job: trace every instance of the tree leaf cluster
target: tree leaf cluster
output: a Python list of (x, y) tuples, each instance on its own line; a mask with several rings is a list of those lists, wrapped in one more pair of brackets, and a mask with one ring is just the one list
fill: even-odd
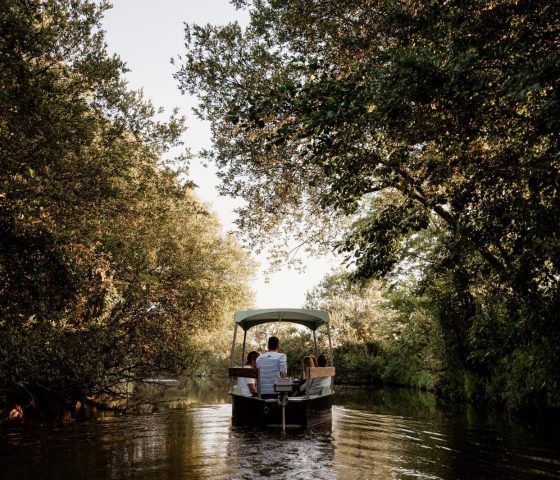
[[(253, 262), (232, 237), (222, 234), (217, 218), (196, 196), (189, 182), (180, 181), (179, 172), (168, 168), (168, 150), (180, 146), (185, 122), (174, 111), (168, 119), (138, 92), (130, 91), (123, 76), (127, 67), (117, 56), (108, 54), (100, 21), (109, 5), (104, 2), (55, 0), (6, 1), (0, 13), (0, 384), (2, 403), (25, 405), (29, 411), (45, 411), (51, 403), (69, 402), (99, 394), (120, 392), (122, 383), (195, 367), (194, 357), (201, 351), (200, 338), (212, 331), (218, 334), (233, 311), (248, 306), (252, 296), (248, 284)], [(184, 161), (186, 154), (181, 154), (173, 163)]]
[[(443, 328), (453, 365), (482, 379), (482, 390), (489, 392), (491, 383), (517, 376), (507, 365), (521, 365), (519, 358), (530, 350), (553, 353), (534, 362), (547, 380), (539, 393), (527, 391), (526, 404), (533, 404), (532, 393), (554, 403), (558, 390), (557, 374), (560, 364), (558, 314), (560, 304), (559, 195), (560, 168), (559, 11), (553, 3), (504, 0), (493, 2), (436, 1), (432, 2), (297, 0), (288, 2), (260, 1), (238, 3), (249, 10), (252, 22), (243, 30), (239, 25), (186, 27), (186, 49), (176, 76), (182, 88), (200, 96), (199, 114), (212, 122), (214, 146), (211, 155), (221, 170), (224, 192), (244, 198), (248, 206), (240, 211), (240, 223), (251, 238), (277, 238), (278, 229), (289, 223), (293, 234), (302, 241), (325, 228), (325, 239), (355, 266), (355, 278), (391, 277), (411, 255), (426, 253), (406, 249), (419, 236), (432, 235), (432, 247), (421, 273), (435, 313)], [(486, 346), (476, 329), (480, 322), (496, 334)], [(328, 236), (335, 222), (352, 223), (342, 236)], [(484, 359), (485, 366), (476, 365), (475, 358)], [(309, 213), (305, 225), (301, 212)]]

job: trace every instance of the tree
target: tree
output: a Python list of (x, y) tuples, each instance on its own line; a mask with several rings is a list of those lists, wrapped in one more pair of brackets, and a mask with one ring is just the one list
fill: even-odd
[(331, 329), (335, 345), (349, 343), (365, 345), (382, 339), (383, 324), (387, 321), (388, 311), (383, 309), (382, 286), (381, 281), (370, 281), (363, 285), (351, 283), (348, 272), (341, 270), (330, 273), (318, 285), (306, 293), (306, 308), (325, 310), (330, 312), (333, 320)]
[(315, 287), (306, 294), (306, 306), (329, 311), (332, 319), (331, 328), (339, 381), (354, 383), (383, 383), (414, 386), (424, 388), (441, 388), (442, 378), (446, 371), (444, 364), (447, 359), (443, 343), (442, 331), (434, 314), (429, 297), (415, 294), (415, 279), (400, 280), (397, 287), (378, 280), (369, 280), (359, 284), (351, 278), (351, 273), (339, 270), (328, 275)]
[[(158, 111), (137, 92), (129, 91), (123, 77), (125, 66), (118, 57), (108, 55), (99, 21), (108, 4), (86, 1), (32, 0), (8, 2), (0, 13), (0, 385), (0, 403), (28, 405), (29, 410), (44, 411), (49, 403), (71, 402), (101, 393), (114, 393), (124, 381), (140, 381), (155, 375), (193, 367), (198, 335), (221, 330), (225, 317), (252, 301), (248, 282), (253, 266), (250, 258), (231, 237), (222, 236), (217, 218), (197, 198), (188, 182), (179, 182), (178, 171), (169, 169), (164, 157), (171, 147), (179, 145), (184, 121), (174, 113), (167, 121), (160, 121)], [(184, 155), (172, 161), (179, 166)]]
[[(550, 254), (555, 241), (549, 226), (543, 228), (543, 219), (556, 214), (555, 171), (558, 123), (556, 52), (553, 41), (557, 14), (546, 1), (537, 8), (533, 3), (503, 2), (489, 7), (484, 1), (478, 8), (458, 2), (402, 5), (390, 2), (257, 2), (252, 5), (252, 23), (244, 33), (235, 23), (224, 27), (187, 27), (187, 55), (177, 76), (183, 88), (201, 96), (200, 113), (213, 122), (216, 161), (224, 170), (224, 190), (245, 197), (249, 203), (241, 222), (277, 222), (292, 208), (309, 203), (353, 214), (362, 198), (370, 193), (395, 189), (407, 200), (396, 215), (401, 230), (420, 229), (426, 224), (418, 215), (435, 214), (497, 271), (510, 271), (517, 257), (532, 259), (536, 234), (526, 234), (538, 225), (541, 242), (547, 245), (534, 265), (534, 276), (552, 279), (558, 266)], [(542, 193), (551, 192), (550, 202), (541, 203)]]
[(288, 2), (264, 1), (237, 1), (237, 6), (251, 10), (251, 23), (244, 31), (237, 25), (186, 27), (186, 52), (176, 75), (183, 89), (200, 95), (199, 114), (213, 123), (214, 147), (209, 154), (223, 171), (224, 192), (244, 197), (248, 206), (240, 212), (242, 227), (269, 235), (275, 227), (308, 219), (298, 230), (300, 240), (317, 238), (323, 226), (318, 220), (351, 218), (355, 224), (339, 247), (356, 266), (356, 277), (389, 276), (403, 256), (402, 245), (435, 223), (444, 231), (442, 249), (447, 254), (440, 273), (457, 271), (455, 289), (468, 292), (458, 301), (466, 317), (462, 335), (476, 324), (477, 299), (471, 282), (483, 277), (485, 285), (499, 285), (512, 326), (509, 340), (500, 355), (507, 358), (521, 343), (529, 341), (538, 350), (557, 352), (544, 362), (550, 391), (555, 390), (554, 374), (560, 364), (558, 352), (560, 291), (558, 156), (559, 148), (558, 10), (549, 2), (439, 2), (317, 1), (296, 0)]

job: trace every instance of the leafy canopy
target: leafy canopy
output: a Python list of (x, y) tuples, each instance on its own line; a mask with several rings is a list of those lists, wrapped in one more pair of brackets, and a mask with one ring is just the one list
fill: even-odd
[[(200, 348), (199, 336), (220, 332), (226, 317), (252, 300), (248, 282), (253, 262), (232, 238), (222, 236), (217, 218), (198, 199), (187, 182), (179, 182), (178, 171), (167, 168), (166, 153), (179, 145), (185, 122), (174, 112), (167, 121), (140, 93), (129, 90), (124, 79), (125, 65), (117, 56), (108, 54), (100, 24), (107, 2), (54, 0), (6, 1), (0, 13), (0, 385), (0, 403), (18, 402), (37, 407), (46, 396), (71, 400), (102, 392), (113, 392), (123, 380), (141, 380), (162, 372), (175, 372), (198, 364), (195, 354)], [(185, 155), (173, 160), (174, 166), (185, 162)]]
[(176, 75), (182, 88), (200, 96), (199, 114), (212, 122), (214, 146), (210, 154), (221, 168), (225, 193), (242, 196), (248, 203), (241, 211), (240, 224), (254, 237), (258, 231), (268, 236), (290, 218), (295, 231), (302, 220), (309, 220), (299, 229), (300, 239), (317, 238), (317, 219), (355, 214), (365, 197), (380, 198), (397, 190), (404, 200), (360, 228), (362, 239), (351, 238), (342, 248), (355, 255), (359, 274), (386, 273), (392, 264), (390, 247), (411, 233), (426, 227), (429, 218), (438, 217), (465, 247), (476, 252), (496, 271), (520, 288), (552, 290), (558, 279), (558, 128), (558, 11), (548, 2), (448, 2), (308, 1), (296, 0), (288, 2), (262, 1), (236, 3), (251, 12), (251, 23), (244, 31), (239, 25), (186, 27), (186, 52)]
[[(408, 300), (413, 306), (415, 294), (426, 303), (427, 321), (441, 328), (449, 368), (446, 389), (473, 392), (514, 405), (558, 405), (560, 278), (560, 48), (560, 11), (553, 2), (505, 0), (490, 1), (265, 0), (239, 0), (233, 3), (251, 13), (249, 27), (186, 25), (186, 49), (175, 77), (183, 90), (199, 95), (199, 115), (212, 123), (213, 147), (207, 154), (220, 167), (223, 192), (246, 200), (238, 221), (251, 243), (275, 241), (286, 229), (301, 242), (324, 243), (346, 255), (347, 262), (354, 267), (354, 278), (398, 277), (398, 273), (414, 271), (422, 280)], [(534, 371), (535, 382), (522, 383)]]

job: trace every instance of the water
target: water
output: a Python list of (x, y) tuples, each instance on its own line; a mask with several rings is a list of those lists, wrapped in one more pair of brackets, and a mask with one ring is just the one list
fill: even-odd
[(371, 389), (338, 387), (332, 421), (313, 430), (289, 433), (285, 438), (277, 431), (255, 431), (232, 428), (230, 422), (231, 409), (225, 387), (216, 385), (195, 385), (181, 391), (168, 390), (164, 396), (168, 403), (160, 403), (156, 412), (117, 416), (105, 415), (92, 420), (53, 427), (37, 427), (26, 430), (12, 428), (0, 435), (0, 476), (1, 480), (52, 479), (148, 479), (152, 480), (197, 479), (370, 479), (525, 479), (560, 478), (560, 441), (555, 428), (532, 429), (502, 414), (487, 414), (470, 408), (439, 405), (432, 394), (403, 389)]

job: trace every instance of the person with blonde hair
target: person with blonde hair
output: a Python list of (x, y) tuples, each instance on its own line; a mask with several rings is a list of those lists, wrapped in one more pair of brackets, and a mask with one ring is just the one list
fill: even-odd
[[(303, 374), (300, 380), (300, 389), (299, 389), (302, 394), (305, 394), (306, 389), (307, 385), (307, 378), (308, 372), (310, 368), (317, 367), (317, 360), (314, 355), (310, 355), (302, 357), (302, 362)], [(311, 384), (314, 383), (312, 379)]]
[(313, 367), (326, 367), (328, 363), (328, 359), (326, 355), (322, 354), (316, 359), (314, 356), (304, 357), (304, 375), (305, 373), (304, 383), (300, 387), (300, 391), (304, 394), (308, 393), (309, 396), (320, 395), (324, 387), (331, 387), (331, 377), (320, 377), (312, 378), (309, 384), (309, 391), (306, 390), (307, 384), (307, 369)]

